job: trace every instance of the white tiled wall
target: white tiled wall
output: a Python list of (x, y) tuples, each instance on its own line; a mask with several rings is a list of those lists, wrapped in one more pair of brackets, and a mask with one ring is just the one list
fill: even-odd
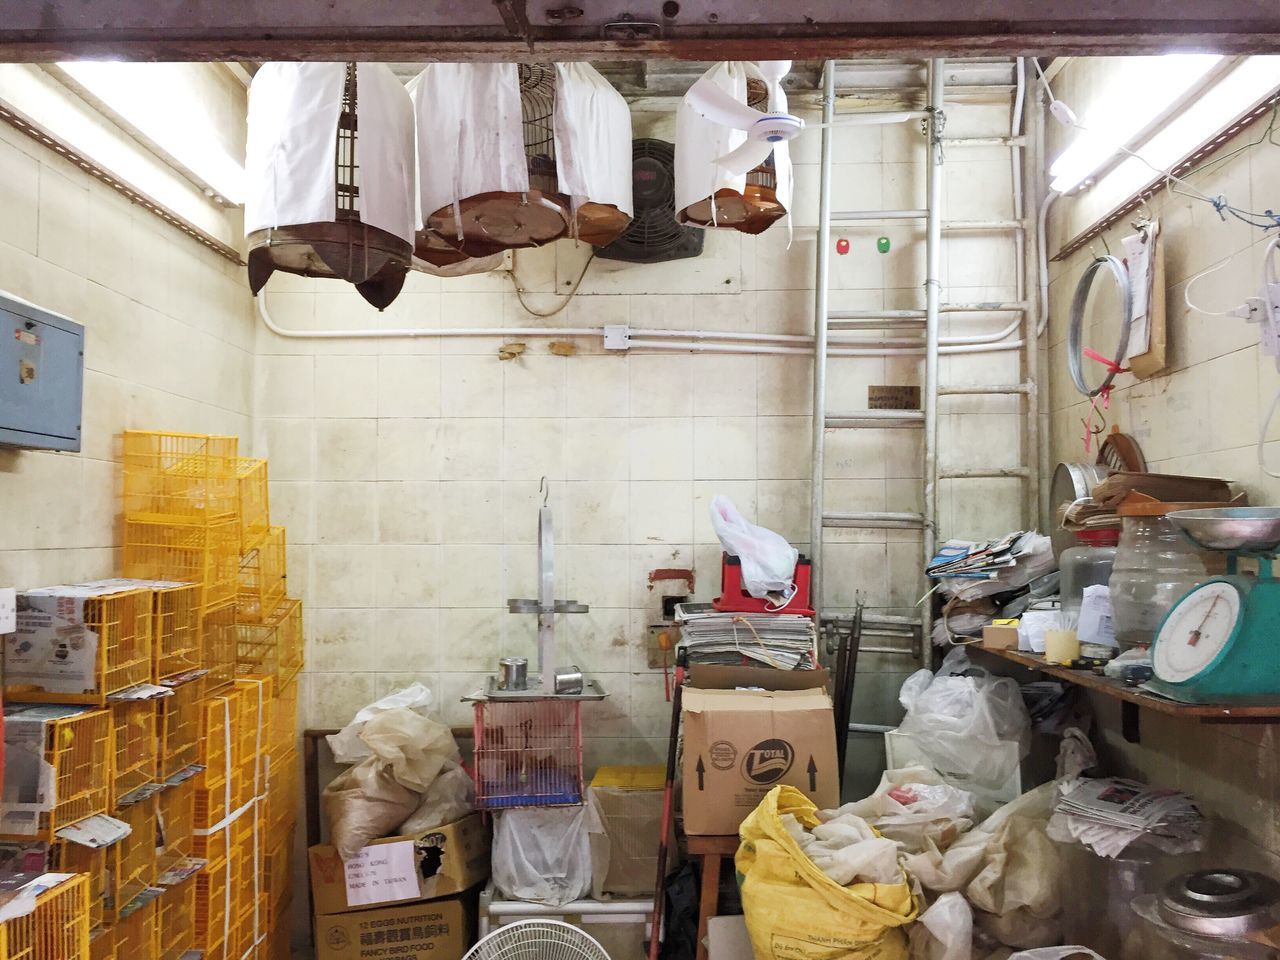
[[(1225, 266), (1194, 283), (1191, 301), (1206, 310), (1227, 311), (1255, 293), (1261, 281), (1262, 251), (1271, 236), (1232, 219), (1222, 220), (1208, 204), (1166, 191), (1149, 203), (1151, 214), (1159, 217), (1165, 244), (1169, 371), (1143, 382), (1126, 373), (1119, 375), (1105, 420), (1136, 437), (1154, 471), (1229, 478), (1247, 491), (1253, 504), (1275, 504), (1280, 497), (1280, 481), (1265, 476), (1256, 461), (1255, 442), (1267, 407), (1280, 382), (1273, 359), (1260, 353), (1257, 328), (1233, 317), (1216, 317), (1188, 309), (1184, 297), (1189, 279), (1227, 257)], [(1150, 779), (1193, 791), (1214, 813), (1233, 822), (1238, 841), (1233, 854), (1274, 872), (1280, 865), (1280, 821), (1275, 817), (1279, 771), (1274, 726), (1205, 726), (1143, 712), (1143, 746), (1126, 745), (1120, 738), (1118, 719), (1110, 706), (1100, 705), (1107, 745), (1117, 766)], [(1095, 254), (1119, 250), (1119, 238), (1133, 231), (1126, 222), (1052, 269), (1049, 371), (1054, 461), (1083, 459), (1082, 423), (1089, 405), (1076, 391), (1068, 375), (1065, 344), (1071, 296), (1081, 271)], [(1209, 195), (1226, 194), (1233, 205), (1250, 210), (1280, 209), (1280, 148), (1265, 138), (1268, 121), (1264, 119), (1223, 147), (1216, 161), (1190, 179), (1195, 189)], [(1085, 118), (1095, 99), (1112, 96), (1106, 80), (1116, 64), (1094, 60), (1073, 59), (1055, 81), (1055, 92)], [(1088, 194), (1077, 200), (1058, 200), (1051, 222), (1050, 253), (1090, 224), (1109, 205)], [(1101, 320), (1089, 330), (1087, 341), (1102, 352), (1113, 350), (1117, 329)], [(1271, 428), (1267, 450), (1272, 470), (1280, 463), (1280, 427)], [(1051, 143), (1050, 158), (1061, 146)]]
[[(0, 290), (64, 314), (86, 326), (82, 453), (66, 454), (0, 448), (0, 585), (23, 587), (106, 576), (117, 572), (120, 431), (130, 428), (229, 433), (250, 439), (253, 363), (252, 316), (241, 269), (141, 209), (7, 124), (0, 129)], [(192, 83), (205, 86), (224, 108), (228, 87), (217, 66), (191, 65)]]
[[(673, 353), (606, 355), (598, 339), (575, 336), (576, 356), (553, 356), (544, 339), (511, 337), (528, 345), (520, 360), (500, 362), (495, 338), (310, 341), (283, 339), (258, 328), (255, 445), (271, 462), (273, 512), (289, 526), (290, 587), (305, 596), (309, 612), (306, 723), (340, 725), (362, 704), (414, 678), (432, 685), (452, 722), (468, 722), (470, 709), (457, 698), (480, 685), (502, 655), (534, 655), (534, 620), (506, 613), (505, 598), (534, 596), (536, 512), (540, 477), (548, 477), (556, 521), (559, 594), (591, 604), (590, 615), (560, 618), (561, 655), (600, 679), (611, 695), (587, 714), (588, 762), (655, 761), (663, 756), (669, 715), (660, 672), (647, 666), (646, 627), (657, 619), (663, 593), (683, 593), (679, 583), (648, 584), (656, 568), (692, 568), (700, 600), (719, 592), (719, 549), (707, 512), (712, 496), (729, 495), (747, 517), (781, 532), (804, 550), (808, 539), (811, 363), (808, 358)], [(777, 226), (759, 238), (713, 230), (700, 258), (646, 267), (595, 259), (577, 297), (555, 318), (541, 319), (524, 311), (503, 274), (445, 282), (415, 275), (394, 305), (381, 316), (339, 286), (277, 275), (267, 297), (274, 321), (289, 328), (580, 327), (620, 322), (643, 328), (811, 334), (817, 136), (798, 143), (795, 230)], [(907, 430), (829, 435), (828, 472), (831, 509), (911, 509), (919, 506), (920, 433)], [(922, 206), (924, 144), (918, 126), (838, 131), (836, 206)], [(847, 230), (853, 251), (833, 261), (833, 307), (919, 306), (923, 304), (921, 234), (913, 228)], [(826, 553), (829, 604), (915, 602), (920, 546), (909, 532), (835, 531)], [(956, 217), (1008, 217), (1011, 179), (1007, 151), (955, 151), (948, 168), (949, 208)], [(1013, 244), (998, 237), (951, 248), (944, 297), (967, 301), (1012, 296)], [(943, 464), (963, 467), (975, 458), (968, 446), (995, 437), (1001, 457), (1017, 457), (1017, 407), (949, 402), (943, 424)], [(589, 251), (564, 243), (515, 257), (529, 307), (548, 311), (578, 276)], [(999, 506), (988, 483), (943, 492), (945, 532), (1001, 532), (1019, 521), (1016, 486)], [(916, 360), (836, 360), (828, 383), (831, 409), (866, 409), (868, 384), (919, 383)], [(1015, 379), (1014, 354), (945, 360), (945, 383)], [(1009, 102), (956, 105), (947, 132), (1000, 134), (1008, 129)], [(876, 720), (892, 706), (904, 662), (869, 665), (865, 719)], [(670, 115), (638, 115), (636, 133), (670, 137)], [(971, 317), (953, 324), (954, 332), (998, 330), (1005, 318)], [(882, 231), (893, 239), (889, 255), (875, 252)], [(984, 414), (968, 423), (955, 410)]]

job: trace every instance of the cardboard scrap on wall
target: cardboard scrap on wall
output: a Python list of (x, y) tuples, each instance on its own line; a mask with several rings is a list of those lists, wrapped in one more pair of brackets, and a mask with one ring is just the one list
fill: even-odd
[(1165, 292), (1164, 251), (1159, 222), (1154, 220), (1142, 226), (1138, 233), (1121, 239), (1125, 262), (1130, 278), (1132, 305), (1132, 321), (1126, 362), (1136, 378), (1145, 379), (1158, 375), (1165, 370), (1167, 362), (1167, 334)]

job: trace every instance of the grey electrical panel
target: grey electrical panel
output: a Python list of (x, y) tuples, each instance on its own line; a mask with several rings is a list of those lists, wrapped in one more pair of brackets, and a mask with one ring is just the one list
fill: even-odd
[(0, 294), (0, 444), (13, 446), (75, 452), (81, 450), (81, 419), (83, 386), (84, 328), (80, 324), (16, 298)]

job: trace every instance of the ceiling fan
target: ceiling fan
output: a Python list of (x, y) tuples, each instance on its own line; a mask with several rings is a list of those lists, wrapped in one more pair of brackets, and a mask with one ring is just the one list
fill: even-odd
[(758, 61), (756, 65), (766, 85), (768, 95), (766, 111), (760, 111), (751, 107), (707, 77), (699, 78), (686, 93), (685, 100), (697, 112), (711, 122), (746, 133), (747, 138), (741, 145), (718, 159), (717, 164), (738, 176), (756, 168), (768, 158), (776, 144), (793, 140), (807, 129), (819, 129), (825, 126), (886, 124), (906, 121), (919, 114), (907, 111), (846, 115), (828, 124), (807, 125), (803, 119), (787, 111), (787, 98), (780, 82), (790, 70), (792, 61)]

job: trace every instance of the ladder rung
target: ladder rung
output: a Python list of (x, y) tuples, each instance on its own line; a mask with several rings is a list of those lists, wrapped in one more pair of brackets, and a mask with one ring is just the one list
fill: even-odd
[(870, 221), (881, 220), (899, 220), (926, 219), (929, 211), (922, 209), (900, 209), (894, 210), (836, 211), (831, 213), (830, 218), (832, 222)]
[(924, 413), (917, 410), (874, 409), (870, 410), (830, 415), (824, 419), (825, 428), (832, 429), (866, 427), (877, 428), (912, 427), (923, 425)]
[(841, 513), (823, 514), (822, 525), (829, 528), (851, 528), (874, 529), (901, 528), (923, 528), (925, 519), (921, 514), (894, 512), (862, 512), (858, 513)]
[(939, 387), (938, 396), (967, 396), (1029, 394), (1034, 391), (1031, 383), (1019, 383), (1017, 384), (991, 385), (960, 385)]
[(1023, 220), (1011, 219), (1007, 220), (959, 220), (945, 221), (942, 226), (944, 231), (970, 231), (977, 232), (988, 231), (992, 232), (1024, 229), (1027, 225)]
[(994, 301), (989, 303), (966, 303), (940, 304), (939, 311), (945, 313), (1022, 313), (1029, 309), (1029, 304), (1025, 301)]
[(1023, 467), (1015, 468), (1002, 468), (983, 470), (971, 470), (944, 472), (938, 474), (939, 480), (956, 479), (993, 479), (1024, 478), (1030, 476), (1030, 469)]
[(1014, 137), (956, 137), (952, 138), (944, 137), (943, 142), (944, 146), (972, 147), (985, 146), (1025, 147), (1027, 141), (1025, 136), (1016, 136)]

